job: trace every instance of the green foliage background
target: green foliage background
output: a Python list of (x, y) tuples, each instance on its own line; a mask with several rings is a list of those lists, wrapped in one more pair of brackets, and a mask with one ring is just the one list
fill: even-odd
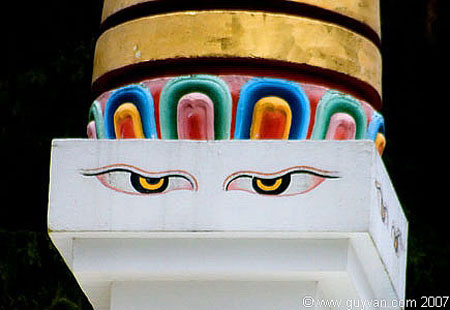
[[(2, 21), (8, 21), (2, 31), (2, 50), (6, 51), (0, 70), (1, 144), (0, 159), (4, 169), (0, 213), (0, 310), (45, 309), (92, 309), (72, 275), (47, 237), (47, 211), (51, 139), (84, 137), (89, 106), (92, 101), (90, 87), (94, 48), (99, 28), (102, 0), (17, 2), (7, 9), (2, 9)], [(408, 246), (407, 297), (418, 299), (424, 295), (449, 295), (450, 262), (450, 247), (447, 218), (445, 212), (447, 202), (443, 198), (448, 158), (439, 143), (444, 142), (439, 135), (448, 131), (445, 108), (450, 102), (448, 87), (448, 68), (449, 46), (444, 44), (450, 36), (448, 0), (382, 0), (382, 50), (384, 62), (383, 87), (383, 114), (386, 120), (388, 145), (384, 157), (384, 161), (410, 223)]]

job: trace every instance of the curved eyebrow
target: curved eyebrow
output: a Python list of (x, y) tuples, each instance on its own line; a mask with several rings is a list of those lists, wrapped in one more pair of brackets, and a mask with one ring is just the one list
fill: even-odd
[(260, 178), (274, 178), (283, 176), (287, 174), (308, 174), (324, 178), (332, 178), (336, 179), (341, 177), (336, 173), (338, 172), (332, 171), (324, 170), (308, 166), (296, 166), (288, 168), (275, 172), (271, 173), (267, 173), (255, 171), (239, 171), (232, 174), (225, 179), (223, 184), (223, 188), (227, 191), (228, 184), (237, 178), (244, 177), (251, 178), (255, 177)]
[(198, 183), (196, 179), (193, 175), (186, 171), (180, 170), (168, 170), (157, 172), (150, 172), (128, 164), (119, 163), (101, 167), (89, 169), (80, 169), (80, 173), (84, 176), (97, 176), (108, 173), (113, 172), (123, 172), (134, 173), (140, 175), (144, 177), (159, 177), (163, 176), (180, 177), (185, 179), (190, 182), (196, 192), (198, 189)]

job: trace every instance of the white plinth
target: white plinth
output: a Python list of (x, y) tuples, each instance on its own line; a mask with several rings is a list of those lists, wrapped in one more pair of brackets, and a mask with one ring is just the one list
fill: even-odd
[[(49, 234), (82, 288), (96, 309), (286, 309), (339, 308), (337, 302), (343, 309), (362, 301), (369, 303), (364, 309), (376, 308), (378, 301), (388, 308), (396, 308), (404, 298), (406, 261), (407, 222), (382, 162), (371, 141), (232, 141), (210, 142), (134, 140), (57, 140), (53, 143), (50, 190)], [(277, 177), (293, 171), (288, 189), (279, 196), (261, 195), (251, 190), (227, 190), (227, 182), (242, 175), (242, 185), (250, 185), (248, 174), (257, 177)], [(156, 194), (135, 193), (128, 177), (133, 173), (149, 177), (169, 175), (172, 191)], [(310, 308), (309, 295), (316, 300)], [(183, 185), (175, 188), (176, 181)]]

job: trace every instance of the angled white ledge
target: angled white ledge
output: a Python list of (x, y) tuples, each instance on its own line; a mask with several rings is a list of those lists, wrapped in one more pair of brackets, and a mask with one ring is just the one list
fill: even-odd
[[(383, 164), (371, 141), (216, 141), (212, 142), (133, 140), (54, 140), (52, 152), (49, 216), (49, 234), (96, 309), (125, 309), (132, 304), (135, 309), (146, 309), (150, 303), (175, 309), (178, 301), (202, 310), (220, 302), (228, 294), (242, 298), (240, 304), (252, 304), (260, 309), (301, 307), (302, 296), (311, 295), (326, 298), (403, 300), (405, 286), (407, 222)], [(279, 195), (261, 195), (253, 191), (251, 177), (280, 177), (295, 170), (299, 173), (291, 176), (288, 188)], [(173, 182), (167, 190), (157, 194), (136, 192), (130, 179), (132, 173), (148, 177), (162, 177), (164, 173)], [(227, 181), (241, 175), (245, 176), (239, 184), (227, 187)], [(276, 292), (280, 298), (269, 298), (268, 291)], [(204, 294), (201, 302), (197, 296), (202, 290)], [(234, 309), (238, 307), (218, 307), (216, 309)], [(248, 294), (237, 293), (248, 289)], [(272, 288), (278, 282), (277, 291)], [(187, 176), (177, 181), (180, 175)]]

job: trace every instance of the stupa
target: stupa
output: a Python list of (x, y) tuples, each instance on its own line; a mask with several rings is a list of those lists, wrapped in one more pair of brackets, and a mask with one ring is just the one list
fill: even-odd
[(287, 0), (237, 1), (105, 0), (94, 60), (92, 87), (95, 99), (87, 113), (87, 139), (54, 139), (52, 147), (51, 174), (48, 223), (50, 236), (95, 310), (186, 309), (274, 309), (385, 308), (400, 309), (404, 300), (408, 224), (381, 157), (386, 144), (385, 122), (381, 113), (382, 102), (379, 0)]

